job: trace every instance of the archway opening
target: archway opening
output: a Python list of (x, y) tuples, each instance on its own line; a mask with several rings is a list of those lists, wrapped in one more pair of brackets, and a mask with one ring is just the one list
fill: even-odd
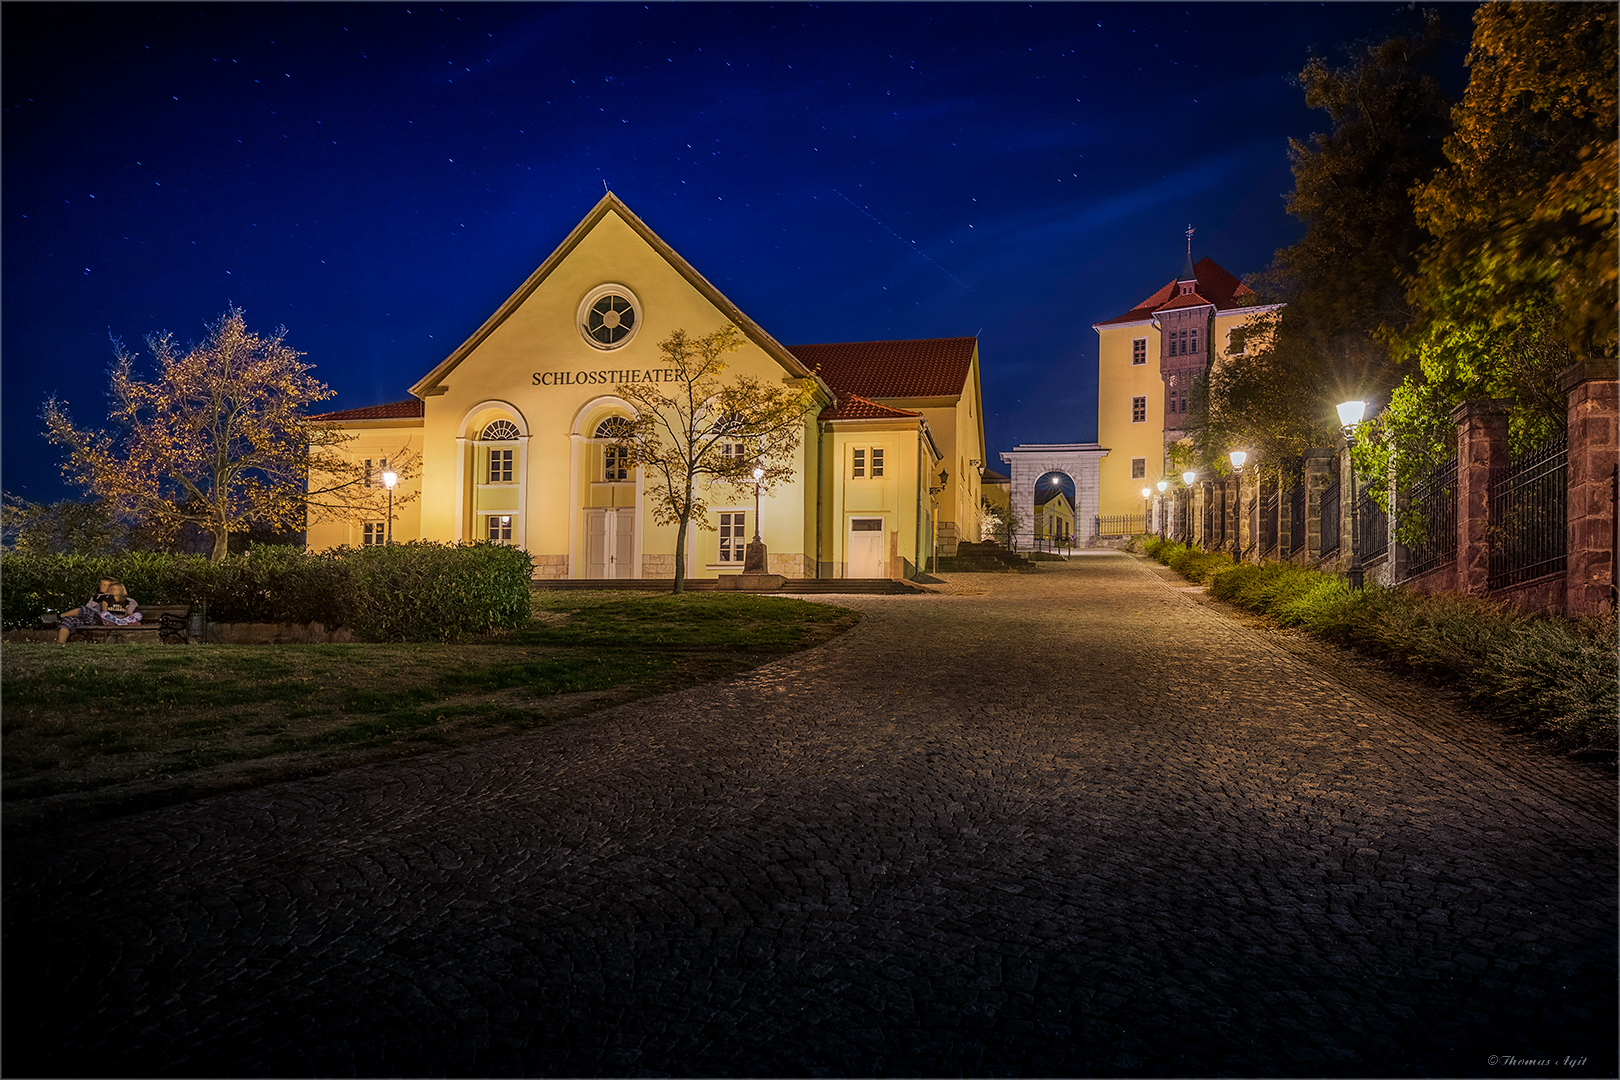
[(1059, 553), (1071, 552), (1076, 544), (1077, 527), (1076, 506), (1076, 485), (1072, 476), (1063, 470), (1049, 470), (1038, 477), (1034, 486), (1032, 505), (1026, 508), (1033, 534), (1035, 550)]

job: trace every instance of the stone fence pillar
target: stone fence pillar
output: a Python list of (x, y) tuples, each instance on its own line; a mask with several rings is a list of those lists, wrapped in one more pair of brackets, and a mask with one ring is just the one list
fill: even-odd
[(1566, 611), (1575, 616), (1604, 614), (1615, 609), (1615, 553), (1620, 541), (1616, 534), (1617, 446), (1620, 441), (1616, 361), (1612, 359), (1575, 364), (1560, 374), (1560, 385), (1567, 396), (1567, 431), (1568, 435)]
[(1306, 450), (1304, 460), (1306, 495), (1306, 565), (1314, 565), (1321, 559), (1323, 551), (1322, 522), (1322, 495), (1331, 481), (1331, 469), (1335, 451), (1330, 447), (1314, 447)]
[(1458, 405), (1452, 415), (1457, 427), (1457, 519), (1458, 537), (1456, 590), (1466, 595), (1484, 595), (1488, 592), (1489, 566), (1490, 483), (1493, 473), (1508, 463), (1508, 419), (1505, 403), (1494, 399), (1473, 399)]

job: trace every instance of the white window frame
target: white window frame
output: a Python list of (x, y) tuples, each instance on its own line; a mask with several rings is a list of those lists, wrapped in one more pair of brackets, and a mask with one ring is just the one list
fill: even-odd
[[(484, 521), (483, 539), (488, 542), (509, 546), (514, 543), (514, 538), (517, 534), (517, 514), (482, 514)], [(504, 518), (504, 524), (498, 526), (494, 523)], [(493, 533), (504, 533), (504, 535), (490, 535)]]
[(364, 522), (361, 527), (361, 547), (380, 546), (386, 544), (387, 530), (386, 522)]
[[(717, 546), (717, 566), (735, 566), (743, 564), (746, 558), (746, 547), (748, 543), (748, 511), (744, 510), (719, 511), (719, 542)], [(728, 529), (740, 531), (728, 533)]]

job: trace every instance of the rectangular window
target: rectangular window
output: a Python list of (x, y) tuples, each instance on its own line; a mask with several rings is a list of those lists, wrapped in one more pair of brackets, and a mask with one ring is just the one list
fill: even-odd
[(742, 512), (720, 513), (719, 538), (719, 562), (724, 563), (740, 563), (745, 561), (746, 529), (746, 514)]
[(1146, 458), (1133, 458), (1131, 461), (1131, 475), (1132, 479), (1141, 479), (1145, 478), (1146, 466)]
[(513, 449), (493, 449), (489, 451), (488, 483), (492, 484), (503, 483), (511, 483), (513, 478)]
[(1179, 355), (1188, 355), (1188, 331), (1182, 330), (1179, 336)]
[(746, 453), (746, 446), (742, 443), (722, 443), (721, 446), (722, 457), (727, 460), (744, 458)]
[(1190, 350), (1192, 354), (1198, 354), (1198, 332), (1196, 328), (1191, 331), (1191, 343)]
[(378, 481), (374, 472), (373, 459), (364, 459), (364, 487), (371, 488), (378, 486)]
[(1146, 421), (1146, 404), (1147, 398), (1144, 396), (1137, 396), (1132, 398), (1132, 423), (1141, 423)]
[(1179, 399), (1179, 412), (1185, 414), (1188, 410), (1188, 401), (1184, 392)]
[(487, 540), (496, 543), (509, 544), (512, 539), (512, 517), (508, 515), (488, 515), (487, 520)]
[(614, 446), (606, 446), (604, 450), (604, 468), (603, 479), (608, 482), (617, 482), (629, 480), (628, 449), (624, 447)]
[(852, 452), (852, 477), (857, 478), (864, 478), (866, 475), (866, 451), (863, 449), (854, 449)]
[(1138, 338), (1133, 340), (1132, 345), (1132, 365), (1145, 365), (1147, 361), (1147, 338)]
[(384, 544), (386, 539), (386, 525), (382, 522), (367, 522), (362, 527), (362, 546), (376, 546)]
[(1246, 328), (1233, 328), (1228, 335), (1228, 354), (1236, 356), (1245, 354), (1247, 330)]
[(871, 478), (878, 478), (884, 475), (884, 448), (871, 448)]

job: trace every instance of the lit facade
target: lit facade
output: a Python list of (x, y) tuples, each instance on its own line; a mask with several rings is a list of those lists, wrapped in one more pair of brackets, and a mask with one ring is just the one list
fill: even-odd
[[(783, 346), (731, 303), (610, 193), (464, 344), (412, 386), (407, 401), (323, 414), (319, 419), (355, 436), (347, 451), (358, 460), (419, 455), (420, 471), (400, 485), (393, 540), (492, 541), (526, 548), (539, 578), (673, 578), (676, 528), (654, 522), (646, 478), (618, 459), (609, 445), (613, 426), (634, 414), (617, 385), (667, 380), (657, 343), (679, 328), (695, 338), (729, 324), (741, 331), (743, 348), (726, 356), (728, 374), (811, 388), (814, 405), (806, 417), (791, 479), (763, 496), (756, 523), (753, 490), (720, 485), (705, 492), (706, 526), (688, 530), (686, 574), (697, 579), (742, 571), (742, 547), (758, 530), (769, 551), (768, 571), (788, 577), (902, 577), (924, 567), (940, 534), (979, 534), (979, 468), (984, 458), (977, 341), (973, 338)], [(306, 538), (312, 551), (375, 541), (376, 521), (311, 521)]]
[(1167, 447), (1189, 434), (1194, 421), (1192, 383), (1214, 365), (1241, 357), (1257, 343), (1250, 336), (1264, 329), (1259, 317), (1277, 310), (1280, 305), (1259, 305), (1252, 290), (1209, 258), (1193, 263), (1190, 250), (1180, 275), (1122, 315), (1092, 325), (1099, 338), (1098, 393), (1098, 443), (1108, 450), (1100, 465), (1099, 515), (1140, 514), (1144, 505), (1140, 491), (1168, 475)]

